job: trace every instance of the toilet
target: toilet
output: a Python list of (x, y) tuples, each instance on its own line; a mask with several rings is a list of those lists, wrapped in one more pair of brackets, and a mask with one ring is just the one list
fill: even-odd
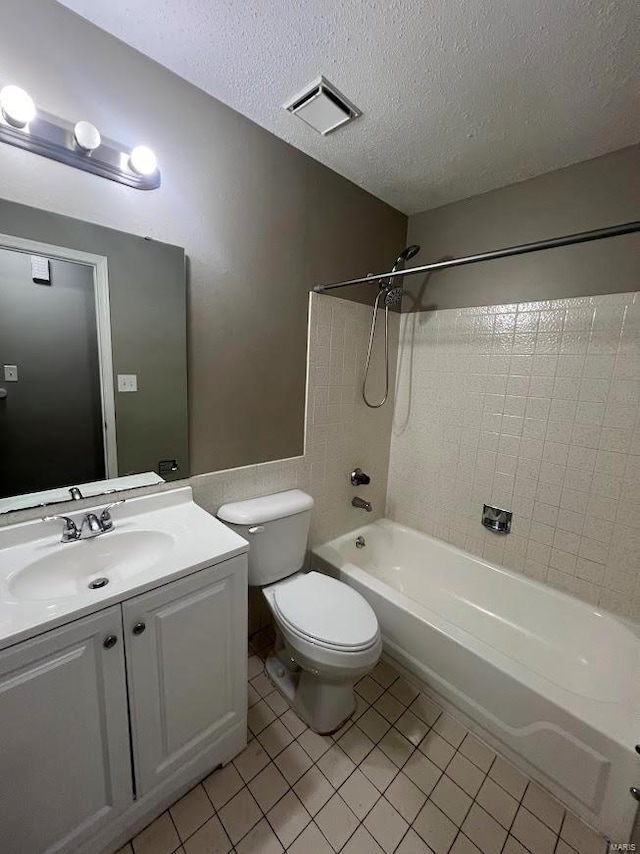
[(223, 505), (218, 512), (218, 518), (250, 542), (248, 578), (250, 586), (260, 587), (273, 616), (277, 630), (276, 648), (266, 661), (268, 674), (299, 716), (316, 732), (326, 734), (339, 729), (355, 710), (354, 683), (376, 666), (382, 651), (382, 643), (376, 615), (366, 600), (356, 591), (342, 582), (316, 571), (303, 572), (313, 499), (301, 490), (295, 489), (263, 497)]

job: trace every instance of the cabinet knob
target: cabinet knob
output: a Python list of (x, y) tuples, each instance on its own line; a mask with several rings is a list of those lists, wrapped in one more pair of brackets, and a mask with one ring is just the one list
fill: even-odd
[(104, 639), (103, 644), (104, 649), (110, 649), (117, 644), (117, 635), (107, 635)]
[(133, 627), (132, 631), (134, 635), (138, 635), (142, 634), (145, 630), (147, 625), (143, 622), (137, 622)]

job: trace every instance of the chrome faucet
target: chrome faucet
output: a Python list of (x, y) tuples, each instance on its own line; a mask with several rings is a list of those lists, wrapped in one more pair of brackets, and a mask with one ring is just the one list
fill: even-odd
[(93, 513), (87, 513), (82, 521), (80, 529), (79, 539), (88, 539), (98, 536), (104, 532), (100, 519)]
[(42, 521), (51, 521), (58, 520), (64, 522), (61, 540), (62, 544), (99, 536), (113, 529), (114, 525), (110, 510), (119, 505), (125, 503), (126, 499), (122, 499), (104, 507), (99, 517), (94, 513), (86, 513), (79, 527), (73, 519), (67, 516), (61, 515), (45, 516)]
[(80, 533), (73, 519), (69, 517), (61, 515), (52, 515), (43, 517), (42, 521), (46, 522), (51, 521), (63, 521), (64, 525), (62, 533), (61, 542), (66, 543), (75, 541), (80, 538)]
[(356, 496), (353, 498), (351, 503), (353, 507), (363, 509), (367, 512), (371, 512), (373, 508), (371, 502), (366, 501)]
[(74, 486), (69, 489), (70, 496), (72, 500), (80, 500), (84, 498), (83, 494), (79, 488)]

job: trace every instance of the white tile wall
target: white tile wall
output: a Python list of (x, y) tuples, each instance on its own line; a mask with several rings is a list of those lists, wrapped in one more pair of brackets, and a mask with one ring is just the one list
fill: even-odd
[[(390, 517), (621, 614), (640, 619), (640, 293), (452, 310), (404, 315), (401, 322), (396, 404), (392, 436), (387, 508)], [(513, 533), (504, 537), (485, 531), (479, 523), (484, 502), (514, 510)]]

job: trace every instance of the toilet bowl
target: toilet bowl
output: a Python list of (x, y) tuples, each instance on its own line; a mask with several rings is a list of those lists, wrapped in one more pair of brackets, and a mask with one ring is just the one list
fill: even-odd
[(382, 643), (375, 613), (361, 595), (341, 582), (315, 571), (273, 584), (263, 591), (279, 632), (279, 641), (275, 653), (267, 659), (267, 672), (298, 713), (316, 732), (325, 733), (333, 732), (345, 723), (355, 709), (354, 683), (375, 666), (382, 652)]
[(249, 586), (260, 586), (276, 625), (276, 646), (266, 663), (269, 676), (300, 717), (317, 733), (330, 733), (340, 728), (353, 713), (355, 706), (354, 683), (374, 667), (381, 655), (382, 645), (377, 619), (371, 607), (359, 593), (340, 581), (318, 572), (300, 572), (304, 562), (313, 499), (300, 490), (290, 490), (278, 494), (225, 505), (218, 512), (218, 517), (250, 542), (249, 563)]

